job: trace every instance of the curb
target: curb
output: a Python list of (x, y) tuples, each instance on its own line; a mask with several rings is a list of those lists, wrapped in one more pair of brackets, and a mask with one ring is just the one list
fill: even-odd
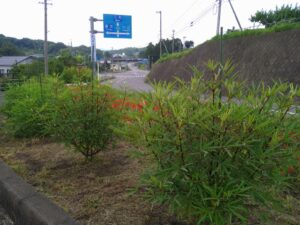
[(102, 77), (99, 81), (100, 83), (110, 80), (115, 79), (115, 76), (102, 76)]
[(61, 208), (56, 205), (47, 198), (41, 194), (37, 193), (32, 186), (28, 184), (18, 176), (7, 166), (0, 159), (0, 202), (3, 208), (4, 208), (16, 225), (81, 225), (73, 219)]

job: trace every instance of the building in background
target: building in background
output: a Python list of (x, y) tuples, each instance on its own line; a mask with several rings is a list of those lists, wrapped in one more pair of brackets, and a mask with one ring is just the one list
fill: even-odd
[(29, 64), (33, 62), (33, 60), (37, 59), (37, 57), (33, 56), (1, 56), (0, 59), (0, 77), (6, 77), (11, 74), (10, 73), (11, 69), (16, 65), (23, 64)]

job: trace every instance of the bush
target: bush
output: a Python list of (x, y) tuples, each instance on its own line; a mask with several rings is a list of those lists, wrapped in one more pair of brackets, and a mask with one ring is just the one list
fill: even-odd
[[(246, 29), (242, 31), (235, 31), (228, 33), (224, 34), (223, 37), (224, 40), (241, 37), (252, 36), (264, 35), (270, 33), (282, 32), (284, 31), (296, 29), (300, 29), (300, 23), (279, 23), (269, 28), (261, 29)], [(218, 36), (214, 36), (210, 41), (220, 40), (220, 35), (216, 35)]]
[(84, 67), (65, 67), (60, 77), (65, 83), (74, 83), (83, 82), (87, 82), (91, 81), (92, 73), (91, 69)]
[(251, 208), (264, 207), (269, 207), (273, 209), (280, 206), (278, 199), (278, 194), (288, 184), (287, 179), (281, 173), (289, 164), (292, 159), (292, 155), (300, 142), (290, 137), (292, 133), (300, 133), (295, 126), (294, 116), (288, 114), (288, 110), (294, 103), (294, 97), (300, 93), (292, 84), (276, 83), (271, 87), (267, 87), (262, 84), (257, 87), (248, 87), (236, 81), (232, 66), (228, 63), (223, 67), (217, 63), (209, 62), (207, 67), (211, 73), (209, 79), (205, 79), (201, 72), (194, 70), (195, 75), (188, 84), (181, 80), (171, 83), (159, 83), (154, 86), (154, 93), (143, 94), (143, 103), (142, 110), (135, 110), (131, 112), (130, 121), (128, 128), (129, 135), (147, 147), (146, 152), (151, 155), (155, 166), (149, 169), (142, 180), (147, 197), (155, 203), (166, 204), (178, 216), (194, 224), (232, 224), (238, 222), (246, 222), (251, 213)]
[(253, 15), (251, 16), (250, 21), (253, 22), (258, 22), (266, 26), (267, 27), (271, 27), (277, 24), (282, 22), (286, 23), (291, 22), (300, 22), (300, 7), (296, 4), (293, 8), (292, 5), (285, 5), (281, 6), (281, 8), (276, 7), (276, 9), (275, 10), (265, 11), (264, 10), (258, 11)]
[(37, 79), (31, 79), (20, 85), (14, 85), (10, 86), (5, 95), (4, 105), (2, 110), (7, 117), (6, 127), (10, 133), (17, 137), (23, 138), (48, 136), (49, 134), (47, 127), (54, 109), (54, 100), (62, 86), (55, 78), (48, 78), (42, 80), (42, 87)]
[(75, 150), (84, 155), (87, 160), (92, 160), (94, 156), (101, 151), (105, 150), (112, 140), (114, 136), (114, 131), (113, 133), (114, 126), (118, 124), (118, 112), (112, 108), (112, 103), (114, 98), (112, 89), (107, 86), (97, 86), (95, 83), (93, 86), (89, 85), (81, 85), (69, 87), (65, 92), (58, 100), (56, 106), (56, 112), (54, 115), (52, 127), (53, 133), (64, 142), (68, 145), (74, 146)]
[(165, 54), (155, 63), (161, 63), (171, 60), (175, 59), (179, 59), (190, 54), (191, 53), (193, 49), (185, 49), (184, 51), (172, 53), (173, 54)]

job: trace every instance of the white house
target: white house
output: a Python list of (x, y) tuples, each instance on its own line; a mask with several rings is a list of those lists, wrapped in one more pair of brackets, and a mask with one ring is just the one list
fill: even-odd
[(37, 58), (33, 56), (3, 56), (1, 57), (0, 58), (0, 77), (2, 76), (6, 76), (10, 74), (10, 70), (11, 70), (13, 66), (21, 64), (27, 64), (32, 63), (33, 60)]

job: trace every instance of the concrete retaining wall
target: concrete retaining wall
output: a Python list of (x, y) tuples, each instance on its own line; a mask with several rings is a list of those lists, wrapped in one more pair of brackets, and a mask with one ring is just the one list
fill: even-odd
[[(224, 40), (223, 45), (224, 60), (230, 59), (236, 67), (236, 70), (239, 74), (239, 79), (256, 83), (263, 81), (266, 83), (270, 83), (274, 80), (278, 80), (300, 84), (300, 29), (292, 30), (266, 34), (257, 36), (251, 36), (235, 38), (228, 40)], [(217, 61), (220, 59), (220, 44), (217, 40), (213, 42), (208, 42), (196, 47), (190, 54), (179, 59), (175, 59), (154, 65), (148, 77), (153, 80), (173, 80), (174, 76), (180, 77), (188, 81), (192, 75), (191, 65), (196, 67), (201, 71), (205, 71), (205, 64), (211, 59)]]
[(16, 225), (79, 225), (79, 223), (74, 220), (61, 208), (56, 205), (44, 196), (36, 192), (33, 187), (26, 183), (19, 177), (8, 167), (0, 159), (0, 203), (14, 221)]

